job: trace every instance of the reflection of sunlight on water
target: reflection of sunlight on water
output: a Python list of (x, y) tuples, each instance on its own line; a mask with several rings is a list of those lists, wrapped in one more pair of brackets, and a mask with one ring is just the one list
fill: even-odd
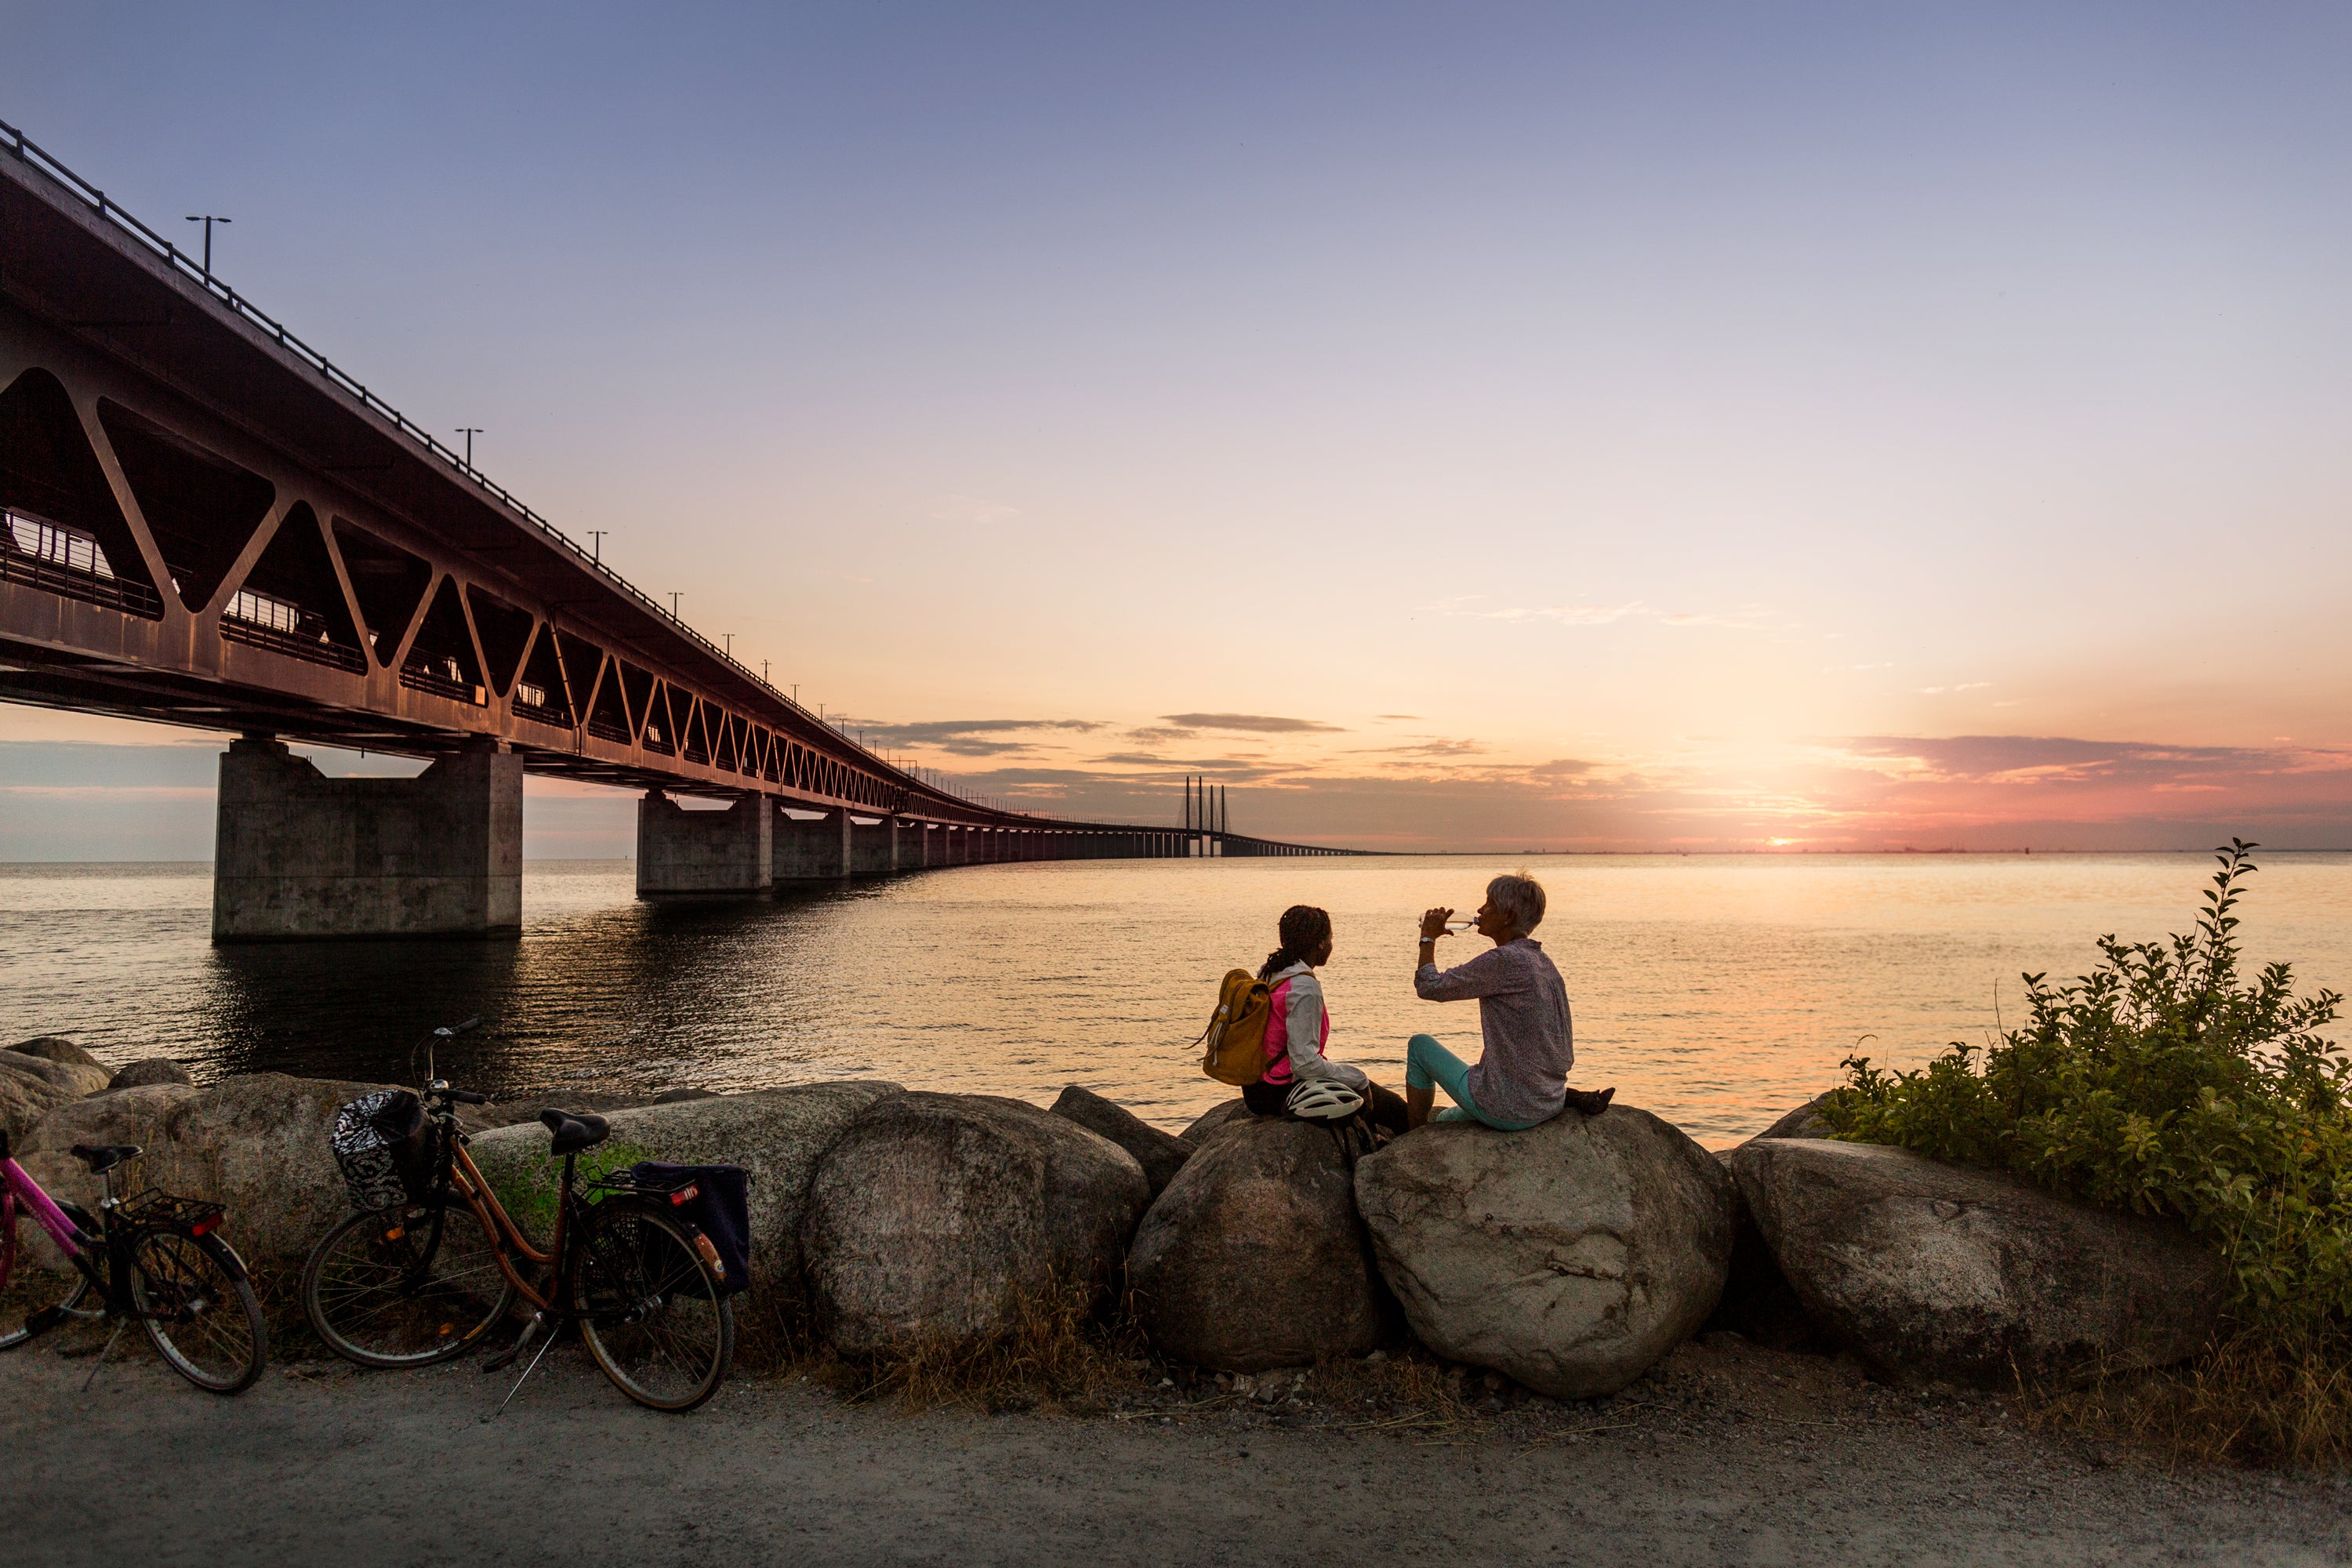
[[(1409, 990), (1416, 917), (1435, 902), (1471, 907), (1502, 859), (1462, 858), (1042, 864), (965, 868), (744, 901), (637, 903), (626, 863), (533, 863), (526, 876), (527, 930), (520, 940), (211, 946), (205, 867), (0, 867), (0, 995), (16, 1033), (69, 1032), (111, 1060), (172, 1053), (206, 1077), (257, 1069), (399, 1081), (414, 1041), (434, 1024), (481, 1013), (486, 1027), (441, 1052), (444, 1073), (489, 1090), (740, 1089), (855, 1074), (1043, 1101), (1077, 1080), (1174, 1128), (1226, 1094), (1198, 1073), (1190, 1042), (1223, 970), (1261, 961), (1281, 907), (1309, 901), (1333, 911), (1339, 949), (1327, 973), (1335, 1054), (1401, 1083), (1404, 1037), (1423, 1028), (1475, 1055), (1475, 1006), (1421, 1004)], [(1533, 867), (1553, 895), (1542, 937), (1568, 981), (1577, 1019), (1578, 1085), (1609, 1084), (1715, 1146), (1735, 1141), (1829, 1083), (1849, 1050), (1910, 1066), (1954, 1037), (1974, 1040), (2021, 1012), (2020, 970), (2078, 973), (2102, 931), (2145, 939), (2188, 923), (2210, 863), (2199, 856), (1864, 857), (1542, 857)], [(2242, 912), (2251, 952), (2295, 962), (2304, 987), (2352, 985), (2352, 855), (2268, 856)], [(1441, 946), (1447, 963), (1476, 951), (1456, 938)]]

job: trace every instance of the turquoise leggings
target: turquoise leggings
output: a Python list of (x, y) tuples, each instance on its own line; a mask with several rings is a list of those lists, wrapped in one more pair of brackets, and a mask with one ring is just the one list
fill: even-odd
[(1448, 1121), (1475, 1121), (1501, 1131), (1520, 1131), (1538, 1124), (1507, 1122), (1490, 1117), (1476, 1106), (1466, 1083), (1468, 1067), (1432, 1036), (1418, 1033), (1409, 1040), (1405, 1077), (1409, 1089), (1429, 1089), (1442, 1086), (1457, 1105), (1437, 1110), (1432, 1120)]

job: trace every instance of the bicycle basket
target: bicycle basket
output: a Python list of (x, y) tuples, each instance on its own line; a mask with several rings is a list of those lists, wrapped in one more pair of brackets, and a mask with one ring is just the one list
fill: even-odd
[(740, 1166), (730, 1164), (691, 1165), (644, 1161), (624, 1170), (610, 1173), (600, 1184), (606, 1190), (663, 1203), (712, 1244), (719, 1265), (719, 1294), (730, 1295), (749, 1287), (748, 1173)]
[(354, 1206), (364, 1211), (387, 1210), (426, 1196), (434, 1184), (440, 1152), (438, 1129), (416, 1095), (404, 1089), (385, 1089), (341, 1106), (329, 1141)]

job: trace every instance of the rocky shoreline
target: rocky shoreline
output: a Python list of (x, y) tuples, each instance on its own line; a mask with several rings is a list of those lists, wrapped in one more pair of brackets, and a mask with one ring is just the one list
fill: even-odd
[[(764, 1308), (842, 1358), (867, 1362), (984, 1346), (1044, 1301), (1099, 1313), (1123, 1310), (1171, 1375), (1170, 1398), (1257, 1406), (1270, 1373), (1303, 1395), (1302, 1370), (1415, 1351), (1494, 1386), (1448, 1405), (1603, 1400), (1735, 1344), (1812, 1353), (1890, 1388), (2007, 1388), (2182, 1361), (2210, 1337), (2223, 1299), (2219, 1262), (2177, 1227), (2062, 1200), (2002, 1176), (1938, 1164), (1896, 1150), (1830, 1142), (1804, 1107), (1738, 1149), (1710, 1155), (1668, 1122), (1623, 1104), (1510, 1135), (1466, 1123), (1438, 1124), (1374, 1148), (1315, 1123), (1253, 1117), (1229, 1101), (1173, 1137), (1075, 1085), (1049, 1110), (999, 1097), (932, 1093), (861, 1079), (720, 1096), (689, 1091), (608, 1110), (612, 1137), (583, 1162), (599, 1170), (650, 1159), (742, 1164), (751, 1174), (752, 1286)], [(28, 1171), (58, 1195), (89, 1201), (96, 1184), (66, 1152), (76, 1142), (141, 1143), (149, 1183), (228, 1205), (230, 1235), (261, 1277), (290, 1272), (348, 1208), (325, 1136), (338, 1106), (379, 1086), (257, 1073), (199, 1088), (165, 1060), (110, 1070), (67, 1040), (47, 1037), (0, 1052), (0, 1119)], [(520, 1219), (546, 1208), (554, 1181), (535, 1100), (467, 1112), (472, 1155)]]

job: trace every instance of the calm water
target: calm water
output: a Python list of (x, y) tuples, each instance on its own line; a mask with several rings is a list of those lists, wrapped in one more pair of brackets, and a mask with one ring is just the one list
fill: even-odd
[[(1505, 860), (1455, 858), (1065, 863), (968, 868), (746, 902), (637, 903), (627, 862), (533, 863), (526, 871), (520, 941), (352, 942), (215, 949), (208, 942), (210, 869), (203, 865), (0, 866), (0, 1033), (70, 1033), (104, 1058), (178, 1056), (201, 1078), (262, 1069), (401, 1081), (408, 1047), (432, 1024), (481, 1013), (487, 1026), (441, 1059), (446, 1076), (488, 1090), (745, 1089), (849, 1075), (1045, 1100), (1079, 1081), (1173, 1129), (1228, 1093), (1201, 1076), (1190, 1048), (1223, 970), (1261, 961), (1283, 906), (1309, 901), (1332, 910), (1339, 945), (1326, 976), (1338, 1055), (1401, 1087), (1403, 1040), (1420, 1029), (1475, 1053), (1475, 1005), (1419, 1003), (1408, 985), (1418, 911), (1438, 902), (1471, 907)], [(1827, 1085), (1851, 1049), (1906, 1066), (2019, 1013), (2020, 971), (2080, 972), (2100, 931), (2148, 939), (2188, 923), (2211, 863), (2198, 856), (1540, 858), (1533, 868), (1552, 894), (1543, 938), (1567, 979), (1576, 1017), (1579, 1085), (1609, 1085), (1715, 1146), (1737, 1141)], [(2267, 858), (2244, 910), (2251, 952), (2293, 961), (2305, 986), (2352, 987), (2352, 854), (2281, 855)]]

